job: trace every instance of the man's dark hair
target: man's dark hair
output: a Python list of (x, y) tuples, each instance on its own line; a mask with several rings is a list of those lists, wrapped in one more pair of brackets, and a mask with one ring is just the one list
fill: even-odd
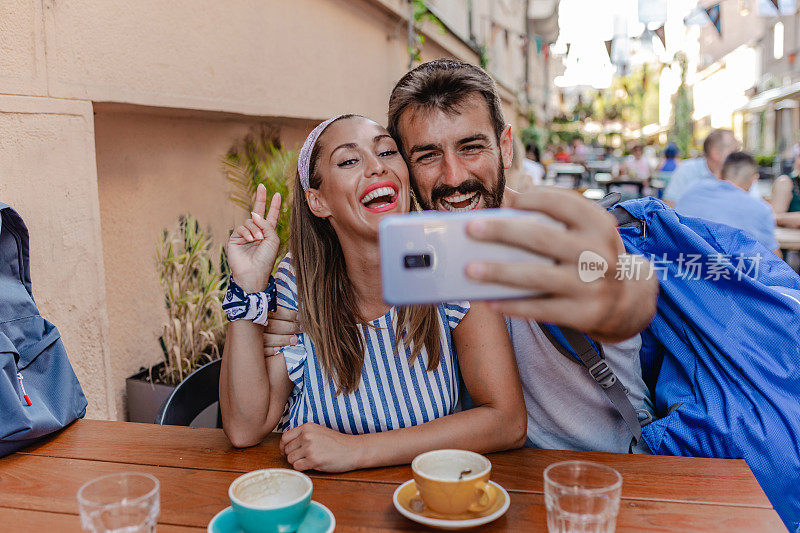
[(454, 59), (438, 59), (421, 65), (405, 74), (397, 83), (392, 91), (389, 102), (388, 121), (388, 130), (403, 152), (402, 141), (398, 129), (400, 118), (403, 112), (408, 108), (426, 110), (436, 109), (448, 114), (457, 114), (459, 106), (471, 95), (479, 94), (486, 102), (498, 144), (505, 126), (505, 122), (499, 97), (493, 79), (480, 67)]
[(715, 129), (708, 135), (704, 141), (703, 146), (703, 150), (706, 155), (709, 155), (712, 149), (719, 146), (723, 143), (724, 138), (729, 135), (733, 137), (733, 131), (726, 129)]
[(758, 171), (758, 167), (753, 157), (745, 151), (738, 151), (730, 154), (724, 161), (721, 172), (721, 177), (725, 180), (740, 184), (750, 185), (748, 183), (752, 178), (754, 174)]

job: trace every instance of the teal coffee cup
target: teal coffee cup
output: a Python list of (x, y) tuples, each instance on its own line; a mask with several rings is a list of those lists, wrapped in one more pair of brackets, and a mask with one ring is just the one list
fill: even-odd
[(304, 474), (292, 470), (275, 468), (253, 471), (239, 477), (232, 482), (228, 491), (231, 504), (240, 527), (248, 533), (290, 533), (296, 531), (305, 517), (310, 504), (313, 486), (310, 478)]

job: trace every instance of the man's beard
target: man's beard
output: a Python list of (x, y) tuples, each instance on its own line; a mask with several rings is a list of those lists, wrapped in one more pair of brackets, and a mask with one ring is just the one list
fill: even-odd
[(431, 192), (431, 197), (429, 201), (421, 195), (417, 195), (419, 202), (424, 210), (435, 210), (443, 204), (443, 198), (449, 197), (456, 194), (470, 194), (476, 192), (484, 199), (484, 208), (493, 208), (500, 207), (502, 203), (506, 180), (504, 170), (501, 162), (498, 168), (497, 178), (495, 188), (491, 191), (479, 180), (475, 178), (469, 178), (456, 187), (440, 184), (436, 185)]

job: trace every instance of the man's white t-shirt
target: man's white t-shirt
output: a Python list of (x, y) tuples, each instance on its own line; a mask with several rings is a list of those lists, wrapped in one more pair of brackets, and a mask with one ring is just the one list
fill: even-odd
[[(581, 450), (623, 453), (628, 453), (632, 435), (622, 417), (598, 384), (581, 364), (568, 358), (556, 349), (536, 322), (515, 318), (507, 318), (506, 322), (514, 349), (521, 380), (528, 418), (526, 446), (548, 449)], [(634, 408), (646, 411), (653, 417), (654, 410), (648, 389), (642, 377), (639, 355), (642, 339), (638, 335), (617, 344), (603, 344), (606, 362), (627, 389), (629, 398)], [(651, 453), (644, 440), (633, 448), (634, 453)]]

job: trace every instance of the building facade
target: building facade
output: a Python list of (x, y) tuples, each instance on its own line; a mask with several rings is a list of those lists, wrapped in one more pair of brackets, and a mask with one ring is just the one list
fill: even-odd
[(715, 127), (732, 128), (747, 150), (755, 154), (767, 156), (775, 155), (777, 160), (791, 156), (792, 148), (797, 141), (797, 132), (800, 127), (800, 63), (796, 60), (800, 47), (800, 14), (795, 7), (794, 12), (771, 15), (760, 12), (756, 0), (742, 0), (738, 2), (724, 2), (720, 4), (722, 35), (711, 25), (704, 27), (700, 35), (700, 59), (694, 84), (695, 100), (695, 116), (700, 136)]

